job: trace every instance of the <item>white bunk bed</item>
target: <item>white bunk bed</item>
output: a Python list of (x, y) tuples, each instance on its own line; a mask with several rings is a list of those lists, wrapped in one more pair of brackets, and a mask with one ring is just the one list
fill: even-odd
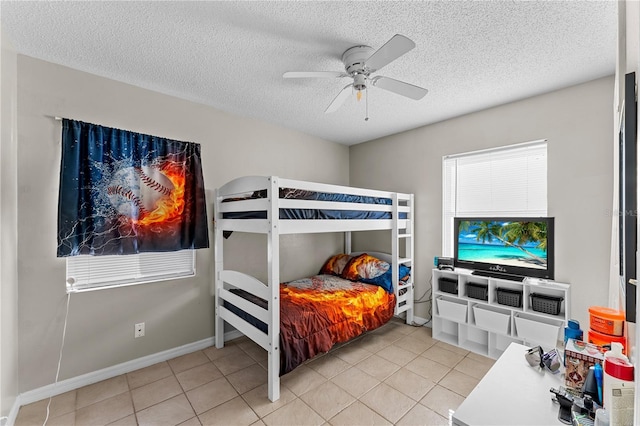
[[(414, 269), (408, 281), (399, 282), (398, 271), (400, 263), (413, 268), (413, 203), (413, 194), (406, 194), (308, 182), (280, 178), (251, 176), (238, 178), (217, 189), (215, 195), (215, 339), (217, 348), (224, 347), (224, 321), (228, 323), (268, 351), (268, 396), (271, 401), (279, 400), (280, 393), (280, 300), (279, 247), (280, 235), (302, 233), (345, 232), (345, 253), (351, 253), (351, 231), (391, 230), (391, 248), (390, 259), (383, 259), (392, 265), (393, 286), (396, 299), (394, 315), (405, 314), (407, 324), (413, 323)], [(223, 254), (224, 233), (229, 231), (267, 234), (268, 282), (264, 283), (253, 277), (238, 271), (225, 269)], [(342, 211), (384, 212), (387, 217), (380, 219), (280, 219), (280, 209), (302, 209)], [(390, 198), (391, 204), (381, 204), (309, 200), (279, 197), (282, 188), (331, 194), (347, 194), (360, 197)], [(266, 333), (225, 307), (225, 300), (266, 324), (268, 329)], [(229, 290), (234, 288), (243, 290), (267, 301), (268, 309), (263, 308), (240, 297)], [(246, 211), (261, 212), (261, 218), (228, 218)], [(260, 191), (267, 196), (263, 198), (242, 198), (249, 194), (255, 194)]]

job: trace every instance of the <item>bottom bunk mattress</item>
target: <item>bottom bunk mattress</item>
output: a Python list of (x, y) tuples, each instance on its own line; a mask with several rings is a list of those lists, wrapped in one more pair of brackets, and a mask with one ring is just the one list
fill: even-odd
[[(280, 375), (286, 374), (305, 361), (330, 350), (335, 344), (348, 341), (368, 331), (379, 327), (389, 321), (393, 316), (395, 305), (395, 295), (376, 285), (354, 282), (330, 275), (318, 275), (286, 283), (280, 285)], [(226, 301), (224, 307), (266, 333), (268, 325)], [(267, 301), (242, 290), (234, 289), (232, 292), (266, 309)]]

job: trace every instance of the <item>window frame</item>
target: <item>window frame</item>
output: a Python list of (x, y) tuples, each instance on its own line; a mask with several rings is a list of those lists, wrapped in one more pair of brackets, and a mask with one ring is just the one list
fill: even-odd
[[(548, 216), (548, 143), (546, 139), (475, 151), (443, 156), (442, 163), (442, 242), (441, 247), (443, 256), (454, 257), (453, 230), (453, 218), (457, 216), (480, 217), (539, 217)], [(545, 160), (543, 181), (544, 179), (544, 197), (539, 196), (535, 198), (538, 208), (528, 208), (517, 210), (493, 210), (483, 209), (462, 211), (458, 206), (458, 197), (459, 177), (458, 160), (465, 160), (480, 160), (484, 157), (496, 156), (506, 158), (510, 156), (514, 158), (529, 158), (537, 153), (541, 154), (543, 150)], [(451, 164), (446, 163), (455, 161), (453, 167), (456, 171), (451, 175)], [(543, 199), (544, 208), (539, 208), (542, 204)], [(522, 155), (516, 156), (519, 150)], [(474, 161), (478, 164), (482, 161)]]

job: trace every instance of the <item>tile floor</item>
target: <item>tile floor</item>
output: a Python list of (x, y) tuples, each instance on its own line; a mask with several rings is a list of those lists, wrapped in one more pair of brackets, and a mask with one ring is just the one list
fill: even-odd
[[(430, 328), (409, 326), (395, 319), (386, 325), (311, 360), (281, 378), (281, 398), (273, 404), (267, 398), (266, 351), (245, 337), (227, 343), (223, 349), (208, 348), (57, 396), (52, 399), (48, 425), (185, 425), (389, 425), (447, 425), (449, 409), (455, 410), (493, 364), (493, 360), (432, 339)], [(43, 425), (48, 399), (21, 407), (15, 425)]]

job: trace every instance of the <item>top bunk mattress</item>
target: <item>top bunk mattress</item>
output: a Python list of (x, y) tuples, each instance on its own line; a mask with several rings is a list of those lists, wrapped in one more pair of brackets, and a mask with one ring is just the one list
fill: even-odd
[[(321, 192), (287, 188), (279, 188), (279, 198), (284, 199), (307, 200), (350, 203), (354, 204), (354, 210), (322, 209), (279, 208), (279, 219), (392, 219), (392, 212), (366, 210), (366, 206), (372, 204), (391, 205), (393, 201), (389, 198), (365, 196), (361, 195)], [(267, 211), (261, 210), (259, 211), (244, 211), (223, 213), (223, 219), (267, 219)], [(267, 190), (261, 190), (244, 197), (232, 197), (221, 200), (225, 202), (266, 198)], [(399, 213), (399, 219), (407, 219), (406, 213)]]

